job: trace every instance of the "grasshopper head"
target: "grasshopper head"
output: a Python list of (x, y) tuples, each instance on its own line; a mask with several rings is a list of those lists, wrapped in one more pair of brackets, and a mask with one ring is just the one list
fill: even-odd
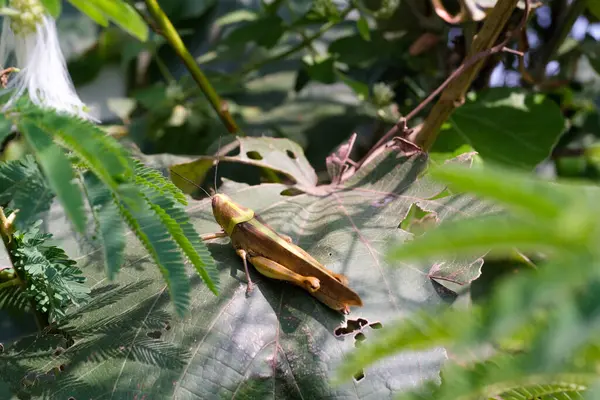
[(237, 224), (251, 220), (254, 216), (254, 211), (236, 203), (228, 196), (224, 194), (216, 194), (212, 199), (212, 204), (213, 214), (217, 223), (221, 226), (226, 233), (230, 236)]

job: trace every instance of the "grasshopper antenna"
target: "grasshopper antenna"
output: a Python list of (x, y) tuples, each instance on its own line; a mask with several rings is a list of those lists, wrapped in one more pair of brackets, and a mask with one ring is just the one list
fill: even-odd
[(174, 170), (170, 169), (170, 172), (173, 173), (183, 179), (189, 183), (193, 185), (204, 192), (209, 198), (210, 198), (214, 197), (207, 191), (199, 185), (190, 179), (186, 177)]
[(220, 134), (219, 136), (218, 149), (217, 154), (216, 152), (217, 157), (215, 165), (214, 181), (213, 186), (214, 184), (214, 190), (216, 194), (218, 194), (217, 185), (218, 167), (220, 159), (219, 160), (221, 148), (221, 140), (222, 136)]

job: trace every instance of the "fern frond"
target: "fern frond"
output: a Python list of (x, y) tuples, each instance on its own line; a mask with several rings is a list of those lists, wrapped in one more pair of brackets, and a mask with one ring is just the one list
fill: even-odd
[(400, 395), (398, 399), (405, 400), (423, 398), (441, 400), (517, 399), (522, 400), (554, 399), (569, 398), (573, 399), (580, 398), (597, 381), (597, 376), (592, 369), (584, 371), (574, 369), (565, 373), (544, 372), (544, 366), (531, 363), (530, 355), (511, 356), (499, 355), (484, 362), (476, 363), (468, 367), (451, 362), (445, 365), (442, 371), (442, 382), (440, 386), (430, 382), (415, 391)]
[(86, 173), (84, 179), (84, 187), (92, 210), (92, 214), (95, 221), (96, 234), (102, 246), (103, 258), (107, 275), (110, 280), (114, 279), (120, 268), (124, 258), (125, 242), (125, 226), (121, 218), (120, 212), (112, 193), (107, 186), (94, 175), (90, 173)]
[(77, 230), (82, 234), (85, 230), (87, 220), (84, 206), (83, 197), (80, 189), (74, 180), (74, 172), (70, 162), (61, 149), (52, 141), (52, 137), (34, 124), (24, 120), (19, 125), (21, 131), (27, 140), (32, 149), (37, 160), (47, 179), (50, 186), (62, 204), (66, 213), (70, 218)]
[(15, 222), (18, 229), (24, 229), (36, 220), (41, 213), (47, 211), (50, 207), (54, 195), (48, 186), (34, 158), (27, 154), (23, 159), (9, 162), (4, 162), (0, 163), (0, 204), (8, 205), (12, 210), (19, 209), (19, 214)]
[(22, 116), (22, 121), (27, 121), (58, 140), (62, 146), (70, 150), (81, 160), (108, 186), (115, 188), (122, 182), (133, 176), (133, 165), (127, 151), (113, 138), (107, 135), (99, 128), (90, 122), (57, 113), (51, 110), (38, 110), (34, 108)]
[(560, 382), (555, 381), (535, 385), (515, 388), (504, 392), (499, 395), (501, 399), (508, 400), (569, 400), (582, 399), (584, 398), (583, 393), (587, 390), (588, 386), (570, 382)]
[(36, 173), (37, 166), (32, 156), (27, 155), (21, 160), (0, 163), (0, 203), (4, 204), (8, 203), (21, 186), (30, 179), (30, 177)]
[[(219, 277), (215, 262), (205, 244), (201, 241), (199, 236), (190, 222), (187, 214), (180, 204), (175, 202), (168, 197), (166, 197), (161, 189), (168, 185), (160, 185), (160, 180), (166, 180), (157, 172), (158, 177), (150, 172), (150, 169), (140, 164), (138, 167), (136, 164), (136, 173), (140, 170), (140, 175), (137, 176), (136, 182), (146, 197), (149, 205), (160, 217), (172, 236), (209, 288), (214, 294), (218, 294)], [(175, 186), (171, 184), (173, 189), (182, 194)], [(154, 183), (158, 181), (158, 185)]]
[(136, 177), (140, 182), (144, 181), (146, 186), (151, 186), (161, 194), (168, 195), (184, 206), (188, 204), (187, 199), (182, 191), (169, 180), (164, 177), (160, 172), (152, 168), (147, 167), (138, 160), (134, 159), (134, 164)]
[(77, 305), (88, 301), (90, 289), (84, 284), (85, 280), (80, 269), (76, 267), (76, 262), (70, 259), (63, 250), (57, 247), (46, 245), (47, 240), (53, 235), (40, 233), (36, 224), (24, 231), (15, 232), (16, 250), (12, 256), (15, 260), (14, 267), (20, 271), (19, 276), (23, 277), (27, 285), (23, 292), (28, 298), (33, 299), (38, 310), (47, 314), (51, 322), (63, 317), (67, 308), (71, 305)]
[(183, 315), (189, 304), (190, 299), (189, 295), (190, 289), (189, 282), (181, 255), (176, 243), (171, 237), (169, 231), (165, 226), (162, 219), (151, 209), (143, 195), (139, 192), (137, 188), (129, 185), (121, 185), (118, 196), (121, 200), (118, 205), (121, 214), (127, 223), (157, 264), (166, 281), (178, 315)]

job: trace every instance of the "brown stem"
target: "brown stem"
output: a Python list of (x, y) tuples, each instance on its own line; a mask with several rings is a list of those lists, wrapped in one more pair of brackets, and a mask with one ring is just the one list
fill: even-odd
[[(446, 88), (441, 92), (440, 97), (430, 112), (416, 138), (416, 143), (426, 151), (432, 146), (442, 125), (456, 108), (461, 104), (467, 91), (483, 65), (483, 58), (503, 50), (512, 35), (510, 34), (498, 45), (494, 45), (517, 4), (519, 0), (498, 1), (486, 19), (481, 29), (474, 39), (466, 62), (454, 72), (444, 84), (447, 84)], [(529, 11), (529, 2), (527, 0), (523, 19), (518, 29), (524, 28)], [(415, 116), (414, 111), (409, 116)], [(417, 108), (422, 110), (422, 105)]]

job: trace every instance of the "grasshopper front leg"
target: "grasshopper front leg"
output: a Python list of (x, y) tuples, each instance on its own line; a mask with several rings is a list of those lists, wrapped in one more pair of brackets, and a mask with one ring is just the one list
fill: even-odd
[(236, 253), (242, 258), (246, 276), (247, 278), (247, 286), (246, 293), (247, 297), (251, 293), (253, 289), (253, 285), (250, 276), (247, 263), (248, 261), (248, 256), (247, 252), (243, 249), (236, 249)]
[(200, 236), (203, 241), (229, 236), (223, 230), (222, 232), (218, 232), (214, 233), (206, 234)]
[(287, 281), (299, 286), (312, 293), (316, 292), (320, 287), (320, 281), (316, 278), (303, 276), (294, 272), (282, 265), (265, 257), (259, 256), (252, 257), (249, 257), (249, 260), (258, 271), (263, 275), (275, 279)]

